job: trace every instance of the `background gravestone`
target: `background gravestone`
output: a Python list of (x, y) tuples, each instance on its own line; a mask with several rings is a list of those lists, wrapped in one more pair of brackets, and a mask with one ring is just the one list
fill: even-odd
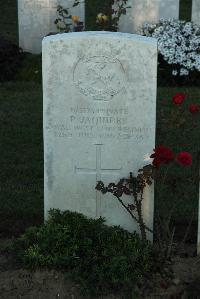
[[(111, 194), (104, 196), (94, 189), (98, 180), (108, 183), (128, 176), (131, 170), (137, 175), (137, 170), (144, 165), (144, 154), (152, 152), (155, 144), (156, 98), (157, 52), (157, 42), (153, 39), (130, 34), (98, 32), (85, 32), (83, 33), (70, 33), (47, 37), (43, 41), (43, 79), (44, 101), (44, 142), (45, 164), (45, 219), (50, 208), (77, 211), (93, 218), (101, 216), (106, 218), (108, 224), (119, 225), (131, 231), (135, 230), (137, 226), (126, 212)], [(151, 228), (153, 224), (153, 211), (154, 201), (153, 188), (146, 188), (144, 198), (144, 219)], [(128, 195), (125, 201), (130, 202)]]
[(124, 32), (134, 33), (138, 31), (138, 28), (142, 26), (145, 22), (156, 22), (161, 18), (173, 18), (178, 19), (179, 17), (179, 0), (130, 0), (127, 2), (127, 6), (131, 6), (132, 7), (127, 9), (127, 14), (122, 16), (119, 23), (119, 31)]
[[(22, 0), (18, 0), (18, 12), (19, 34), (19, 46), (25, 51), (33, 53), (41, 53), (42, 47), (42, 38), (51, 32), (57, 32), (54, 22), (57, 17), (57, 6), (61, 5), (66, 8), (67, 7), (72, 7), (74, 3), (74, 0)], [(80, 19), (84, 21), (84, 17), (85, 13), (84, 5), (83, 3), (78, 6), (70, 10), (71, 14), (80, 16)]]
[(192, 20), (195, 24), (199, 24), (200, 26), (200, 0), (193, 0), (192, 5)]

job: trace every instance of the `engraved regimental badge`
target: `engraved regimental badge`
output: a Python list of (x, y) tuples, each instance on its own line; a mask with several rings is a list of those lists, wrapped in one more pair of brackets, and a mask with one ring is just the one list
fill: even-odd
[(88, 97), (90, 97), (94, 100), (103, 101), (108, 101), (112, 99), (116, 95), (122, 91), (125, 87), (125, 72), (121, 63), (119, 60), (111, 57), (103, 56), (94, 56), (92, 57), (84, 57), (79, 60), (76, 65), (74, 69), (73, 79), (75, 84), (78, 88), (81, 93)]

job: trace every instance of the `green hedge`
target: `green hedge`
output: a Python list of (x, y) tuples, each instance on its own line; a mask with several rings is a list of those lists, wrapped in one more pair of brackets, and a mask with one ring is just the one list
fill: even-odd
[(80, 284), (83, 293), (91, 296), (106, 294), (112, 292), (121, 292), (131, 294), (134, 290), (134, 285), (146, 274), (150, 271), (152, 256), (152, 245), (148, 242), (142, 243), (137, 233), (132, 234), (118, 227), (109, 227), (105, 225), (103, 219), (94, 220), (88, 219), (84, 216), (80, 214), (67, 211), (62, 213), (58, 210), (51, 210), (49, 222), (39, 228), (29, 228), (24, 235), (14, 241), (11, 247), (11, 250), (23, 264), (29, 268), (45, 267), (64, 270), (71, 277)]

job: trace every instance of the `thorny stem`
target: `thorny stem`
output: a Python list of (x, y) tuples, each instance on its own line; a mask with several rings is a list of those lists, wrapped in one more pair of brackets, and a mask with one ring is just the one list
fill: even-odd
[(118, 200), (122, 205), (128, 212), (135, 221), (138, 222), (138, 219), (134, 216), (130, 210), (123, 202), (120, 198), (116, 196)]
[(192, 216), (188, 224), (184, 237), (181, 243), (183, 245), (184, 245), (189, 234), (191, 228), (195, 213), (193, 212)]
[(166, 259), (169, 259), (170, 255), (171, 255), (173, 242), (175, 233), (175, 226), (172, 231), (171, 237), (170, 240), (169, 245), (167, 249)]
[(164, 184), (169, 170), (171, 168), (172, 164), (170, 164), (167, 168), (167, 169), (163, 177), (162, 184)]
[[(133, 215), (133, 214), (130, 210), (123, 202), (120, 198), (116, 196), (116, 197), (121, 204), (127, 211), (131, 216), (140, 226), (141, 233), (142, 237), (144, 237), (143, 230), (145, 231), (146, 230), (152, 233), (153, 235), (153, 230), (152, 230), (144, 224), (144, 222), (142, 218), (141, 205), (141, 203), (138, 204), (140, 204), (139, 213), (138, 212), (138, 208), (136, 203), (136, 207), (139, 219), (137, 219), (137, 217)], [(146, 231), (145, 234), (145, 238), (143, 239), (146, 239)]]
[[(138, 198), (136, 196), (135, 198), (136, 208), (138, 215), (138, 221), (140, 228), (142, 240), (146, 240), (146, 233), (144, 225), (144, 223), (142, 215), (142, 209), (141, 200), (136, 199)], [(142, 193), (141, 195), (141, 199), (142, 199)]]

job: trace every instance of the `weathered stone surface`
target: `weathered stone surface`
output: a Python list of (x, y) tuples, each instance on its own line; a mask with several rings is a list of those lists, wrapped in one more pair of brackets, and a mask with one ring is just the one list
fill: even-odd
[(137, 32), (139, 27), (140, 27), (146, 22), (156, 22), (161, 18), (173, 18), (178, 19), (179, 17), (179, 0), (129, 0), (126, 6), (130, 6), (132, 8), (127, 9), (127, 14), (123, 16), (120, 18), (119, 27), (119, 31), (124, 32), (132, 33), (136, 33)]
[(193, 0), (192, 3), (192, 21), (196, 24), (200, 25), (200, 1), (198, 0)]
[[(19, 46), (25, 51), (33, 53), (41, 53), (42, 49), (42, 40), (45, 36), (51, 32), (56, 32), (57, 30), (54, 22), (57, 17), (57, 6), (61, 5), (64, 7), (72, 7), (75, 0), (33, 0), (18, 0), (18, 12), (19, 34)], [(69, 11), (74, 15), (78, 15), (83, 22), (85, 13), (84, 5), (83, 3)]]
[[(130, 170), (136, 175), (138, 169), (145, 164), (143, 160), (146, 153), (151, 153), (155, 143), (156, 97), (157, 51), (157, 44), (156, 40), (131, 34), (96, 32), (87, 32), (83, 33), (71, 33), (47, 37), (43, 41), (43, 79), (44, 101), (44, 144), (45, 166), (45, 218), (50, 208), (67, 209), (80, 212), (92, 218), (101, 216), (106, 218), (108, 224), (121, 226), (131, 231), (139, 228), (111, 194), (104, 196), (94, 190), (97, 182), (101, 180), (106, 183), (117, 182), (119, 178), (128, 177)], [(145, 190), (143, 215), (148, 226), (153, 227), (153, 215), (154, 197), (153, 187)], [(131, 204), (131, 199), (127, 196), (124, 201)]]

